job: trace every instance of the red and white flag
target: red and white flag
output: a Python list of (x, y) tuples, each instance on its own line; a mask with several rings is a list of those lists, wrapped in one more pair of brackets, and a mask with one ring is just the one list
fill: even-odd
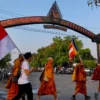
[(7, 33), (4, 29), (3, 26), (0, 25), (0, 60), (6, 55), (13, 49), (16, 47), (11, 39)]

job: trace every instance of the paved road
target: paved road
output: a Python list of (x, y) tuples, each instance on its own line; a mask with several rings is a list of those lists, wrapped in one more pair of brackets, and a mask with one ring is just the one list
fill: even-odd
[[(55, 79), (57, 87), (57, 91), (59, 100), (72, 100), (70, 99), (74, 91), (75, 85), (75, 84), (76, 83), (72, 82), (71, 77), (71, 75), (55, 75)], [(34, 100), (36, 100), (36, 96), (37, 96), (36, 94), (37, 88), (38, 88), (40, 83), (39, 82), (39, 77), (41, 73), (39, 72), (36, 72), (32, 73), (32, 74), (30, 78), (31, 83), (33, 87), (34, 96)], [(91, 81), (91, 77), (87, 77), (87, 87), (88, 95), (92, 96), (91, 97), (91, 100), (95, 100), (94, 97), (94, 92), (96, 91), (98, 84), (97, 82)], [(6, 98), (7, 92), (6, 88), (5, 90), (4, 87), (5, 84), (0, 83), (0, 89), (1, 93), (0, 91), (0, 96), (4, 96), (2, 97)], [(44, 96), (40, 98), (42, 99), (40, 100), (53, 100), (53, 96)], [(76, 98), (78, 99), (76, 100), (84, 100), (84, 96), (80, 94), (78, 94)], [(100, 95), (99, 98), (98, 100), (100, 100)], [(1, 98), (0, 100), (2, 100)]]

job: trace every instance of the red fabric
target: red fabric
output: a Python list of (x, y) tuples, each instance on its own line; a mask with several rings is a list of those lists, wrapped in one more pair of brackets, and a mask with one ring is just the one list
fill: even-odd
[(72, 51), (69, 55), (69, 57), (73, 59), (75, 57), (75, 53), (73, 52)]
[(70, 47), (69, 54), (69, 58), (74, 58), (75, 54), (74, 55), (73, 45), (74, 44), (70, 43)]
[(75, 92), (80, 93), (86, 95), (87, 95), (86, 86), (86, 82), (77, 82), (76, 85)]
[(7, 33), (4, 29), (3, 26), (0, 25), (0, 40), (2, 40), (6, 35), (7, 37)]
[(72, 59), (76, 56), (78, 52), (77, 51), (74, 44), (73, 43), (72, 41), (70, 44), (69, 54), (69, 58)]
[(100, 66), (97, 66), (92, 77), (92, 80), (96, 80), (94, 81), (100, 80)]

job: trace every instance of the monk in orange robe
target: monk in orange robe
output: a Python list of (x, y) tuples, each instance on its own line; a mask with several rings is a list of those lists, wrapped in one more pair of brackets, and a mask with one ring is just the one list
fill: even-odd
[(94, 94), (95, 99), (99, 98), (98, 97), (99, 92), (100, 94), (100, 64), (99, 62), (96, 66), (96, 68), (92, 77), (92, 80), (98, 81), (99, 83), (98, 88), (98, 92)]
[(52, 66), (53, 60), (53, 58), (49, 57), (48, 60), (47, 65), (46, 63), (45, 67), (42, 79), (40, 87), (38, 91), (38, 95), (37, 100), (40, 100), (40, 96), (47, 95), (53, 95), (54, 96), (54, 100), (59, 100), (57, 98), (57, 94), (56, 87), (54, 79), (54, 70)]
[[(12, 70), (12, 76), (10, 77), (12, 80), (10, 88), (8, 92), (7, 100), (12, 100), (12, 98), (13, 98), (17, 95), (19, 87), (18, 89), (18, 85), (17, 82), (19, 77), (19, 73), (22, 62), (24, 59), (21, 53), (19, 56), (19, 58), (17, 58), (14, 62), (14, 66)], [(26, 100), (25, 99), (23, 95), (22, 100)]]
[(75, 83), (76, 81), (76, 86), (74, 95), (70, 98), (73, 100), (76, 100), (76, 98), (75, 98), (78, 93), (80, 93), (84, 95), (86, 100), (90, 99), (90, 96), (87, 96), (86, 82), (86, 74), (84, 70), (83, 64), (79, 63), (75, 66), (74, 71), (72, 77), (72, 79)]

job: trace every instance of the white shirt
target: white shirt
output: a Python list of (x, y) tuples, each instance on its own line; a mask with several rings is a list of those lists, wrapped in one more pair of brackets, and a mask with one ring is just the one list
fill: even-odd
[(26, 69), (30, 70), (29, 69), (29, 65), (27, 61), (23, 61), (21, 68), (21, 74), (19, 79), (18, 80), (18, 84), (25, 84), (29, 83), (27, 74), (25, 72)]

